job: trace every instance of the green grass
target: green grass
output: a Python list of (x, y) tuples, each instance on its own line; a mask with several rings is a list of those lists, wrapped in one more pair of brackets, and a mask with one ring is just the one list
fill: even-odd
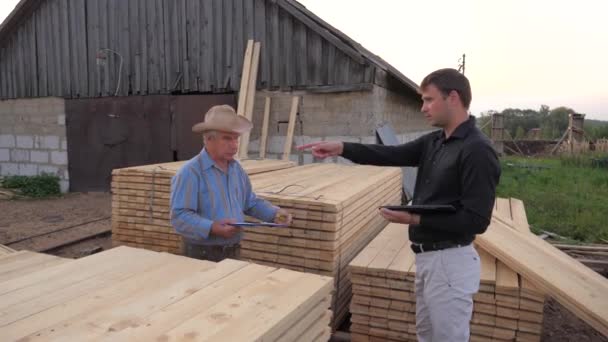
[(498, 197), (515, 197), (524, 201), (529, 222), (533, 231), (537, 233), (543, 230), (555, 233), (582, 242), (601, 242), (608, 239), (608, 169), (596, 168), (591, 167), (590, 158), (599, 156), (588, 156), (548, 159), (539, 159), (508, 157), (502, 159), (502, 175), (497, 191)]
[(9, 176), (0, 180), (0, 186), (7, 189), (17, 190), (19, 194), (27, 197), (42, 198), (56, 196), (60, 195), (59, 177), (53, 175), (43, 174), (38, 176)]

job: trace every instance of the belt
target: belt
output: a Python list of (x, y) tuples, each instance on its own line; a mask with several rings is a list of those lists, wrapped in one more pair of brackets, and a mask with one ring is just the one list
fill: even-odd
[(411, 248), (413, 252), (417, 254), (425, 252), (436, 251), (452, 248), (456, 248), (468, 246), (472, 242), (465, 242), (445, 241), (440, 242), (430, 243), (426, 243), (420, 244), (412, 243)]

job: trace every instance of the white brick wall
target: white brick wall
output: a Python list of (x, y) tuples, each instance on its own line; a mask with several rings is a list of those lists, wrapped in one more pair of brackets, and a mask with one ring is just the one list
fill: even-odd
[(60, 172), (58, 167), (49, 165), (45, 165), (43, 166), (39, 166), (38, 171), (41, 174), (45, 173), (46, 174), (50, 174), (58, 176), (62, 178), (63, 178)]
[(34, 137), (32, 136), (27, 136), (19, 135), (17, 136), (16, 137), (16, 147), (21, 148), (29, 149), (34, 147)]
[(28, 176), (34, 176), (38, 174), (38, 166), (35, 164), (19, 164), (19, 175)]
[(11, 150), (11, 161), (16, 162), (28, 162), (30, 157), (29, 156), (29, 152), (31, 151), (24, 149), (15, 149)]
[(67, 191), (69, 182), (66, 129), (65, 124), (65, 101), (60, 98), (39, 98), (37, 99), (24, 99), (0, 101), (0, 175), (4, 176), (15, 175), (21, 175), (32, 176), (44, 173), (56, 175), (60, 178), (60, 186), (63, 191)]
[(67, 152), (63, 151), (52, 151), (51, 154), (51, 162), (54, 164), (67, 165), (68, 161), (68, 159)]
[(30, 161), (36, 163), (48, 163), (49, 161), (49, 155), (48, 151), (44, 151), (32, 150), (30, 154)]
[(15, 136), (11, 134), (0, 134), (0, 148), (14, 148), (16, 145), (15, 140)]
[(51, 149), (51, 150), (60, 148), (60, 137), (56, 136), (39, 136), (38, 138), (39, 144), (39, 148), (46, 149)]
[(5, 176), (18, 175), (19, 173), (19, 169), (18, 164), (12, 163), (4, 163), (0, 166), (2, 166), (0, 170), (1, 174), (0, 175)]
[(3, 162), (10, 161), (10, 153), (9, 149), (0, 149), (0, 162)]

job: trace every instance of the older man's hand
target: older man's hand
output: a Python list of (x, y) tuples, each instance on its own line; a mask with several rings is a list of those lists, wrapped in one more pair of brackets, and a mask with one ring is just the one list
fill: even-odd
[(385, 208), (380, 209), (380, 214), (387, 220), (394, 223), (408, 224), (420, 224), (420, 216), (416, 214), (412, 214), (407, 212), (397, 211), (390, 210)]
[(287, 210), (283, 209), (279, 209), (276, 214), (274, 219), (274, 223), (286, 225), (291, 225), (293, 217), (292, 216)]
[(233, 236), (241, 231), (241, 229), (237, 227), (231, 226), (230, 224), (238, 222), (234, 219), (222, 219), (214, 222), (211, 228), (211, 234), (222, 237), (226, 239), (232, 238)]

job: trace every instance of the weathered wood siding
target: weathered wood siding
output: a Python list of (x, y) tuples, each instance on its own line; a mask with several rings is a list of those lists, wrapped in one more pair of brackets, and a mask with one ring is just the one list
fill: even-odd
[[(118, 94), (216, 93), (238, 91), (245, 47), (248, 38), (262, 42), (258, 87), (265, 89), (286, 89), (339, 85), (355, 85), (374, 82), (375, 67), (326, 30), (313, 28), (308, 17), (299, 15), (291, 3), (281, 0), (45, 0), (20, 22), (12, 33), (0, 40), (0, 98), (59, 96), (69, 98), (111, 96), (119, 86)], [(107, 52), (107, 66), (98, 66), (96, 56), (101, 47), (117, 51), (124, 58), (121, 70), (119, 56)]]

